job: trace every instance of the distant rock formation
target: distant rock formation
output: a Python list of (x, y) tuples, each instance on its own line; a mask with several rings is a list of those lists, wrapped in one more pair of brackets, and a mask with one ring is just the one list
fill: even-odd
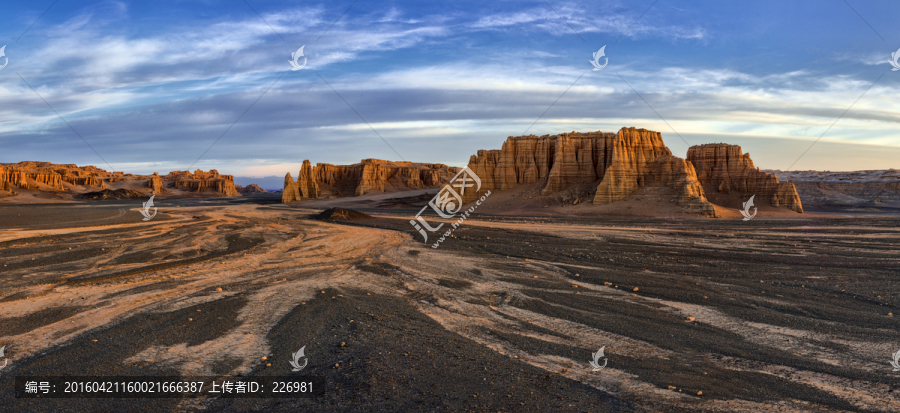
[(261, 188), (256, 184), (251, 184), (245, 187), (238, 185), (234, 185), (237, 191), (242, 194), (251, 194), (266, 193), (269, 192)]
[(794, 184), (806, 207), (829, 205), (852, 206), (888, 205), (895, 208), (900, 205), (900, 170), (889, 169), (887, 170), (836, 171), (793, 171), (765, 170), (764, 172), (775, 174), (781, 180)]
[(155, 195), (160, 193), (167, 192), (163, 187), (162, 179), (157, 171), (148, 179), (148, 187), (151, 188), (151, 194)]
[(55, 165), (49, 162), (33, 162), (28, 161), (15, 164), (0, 164), (0, 190), (10, 191), (13, 187), (24, 189), (40, 189), (60, 191), (70, 190), (63, 185), (64, 182), (76, 186), (94, 186), (100, 188), (105, 188), (103, 178), (108, 175), (105, 171), (92, 166), (78, 167), (73, 164), (67, 164)]
[(133, 181), (147, 181), (140, 185), (150, 189), (152, 195), (171, 192), (164, 187), (176, 188), (191, 192), (207, 192), (227, 196), (241, 196), (235, 188), (233, 175), (220, 175), (216, 170), (205, 172), (198, 170), (192, 174), (187, 171), (176, 171), (164, 176), (155, 173), (151, 175), (136, 175), (119, 172), (108, 172), (93, 166), (78, 167), (74, 164), (53, 164), (49, 162), (20, 162), (16, 164), (0, 164), (0, 190), (12, 192), (14, 188), (30, 190), (57, 192), (92, 192), (90, 186), (101, 190), (110, 189), (108, 184)]
[(360, 163), (351, 165), (336, 165), (319, 163), (313, 168), (308, 160), (304, 161), (296, 181), (291, 177), (290, 173), (286, 174), (282, 202), (292, 202), (307, 198), (316, 198), (324, 196), (359, 196), (371, 191), (380, 191), (419, 189), (437, 186), (449, 179), (461, 169), (440, 164), (386, 161), (375, 159), (364, 159)]
[(774, 207), (786, 208), (802, 214), (803, 210), (800, 198), (793, 184), (780, 182), (776, 176), (762, 171), (755, 167), (748, 154), (743, 154), (740, 146), (721, 143), (692, 146), (688, 149), (687, 158), (694, 166), (697, 176), (707, 195), (715, 203), (730, 207), (739, 207), (741, 200), (756, 195), (757, 202), (766, 200)]
[(639, 188), (650, 185), (672, 187), (671, 200), (689, 211), (715, 217), (715, 209), (706, 199), (691, 164), (673, 156), (663, 142), (659, 133), (637, 128), (623, 128), (616, 134), (599, 132), (583, 133), (575, 132), (557, 135), (508, 137), (501, 150), (480, 150), (470, 158), (468, 166), (482, 181), (481, 190), (466, 193), (463, 197), (464, 202), (472, 201), (490, 190), (506, 190), (518, 185), (534, 183), (546, 179), (541, 195), (549, 195), (563, 191), (575, 191), (575, 199), (593, 194), (593, 204), (605, 204), (621, 200)]
[(192, 174), (188, 171), (173, 171), (166, 176), (166, 180), (172, 180), (172, 186), (176, 188), (193, 192), (204, 192), (206, 191), (218, 193), (230, 197), (242, 195), (235, 189), (234, 178), (232, 175), (220, 175), (217, 170), (213, 169), (207, 172), (198, 169)]

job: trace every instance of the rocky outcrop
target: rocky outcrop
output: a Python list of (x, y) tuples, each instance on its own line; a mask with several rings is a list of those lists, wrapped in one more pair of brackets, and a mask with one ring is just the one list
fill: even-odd
[[(109, 184), (115, 184), (113, 188), (124, 186), (142, 186), (148, 188), (152, 195), (170, 192), (181, 192), (167, 190), (166, 187), (181, 189), (190, 192), (216, 194), (227, 196), (240, 196), (235, 187), (233, 176), (219, 174), (215, 169), (208, 172), (198, 170), (193, 173), (186, 171), (176, 171), (164, 176), (155, 173), (151, 175), (137, 175), (120, 172), (108, 172), (93, 166), (80, 167), (74, 164), (54, 164), (47, 162), (21, 162), (14, 164), (0, 164), (0, 190), (10, 192), (15, 188), (39, 191), (83, 193), (93, 191), (110, 189)], [(133, 185), (118, 183), (134, 181), (141, 182)]]
[(192, 192), (212, 192), (227, 196), (242, 196), (235, 188), (234, 179), (233, 175), (221, 175), (214, 169), (207, 172), (198, 169), (192, 174), (187, 171), (176, 171), (172, 172), (166, 176), (167, 180), (172, 180), (172, 186), (178, 189), (186, 190)]
[(4, 187), (14, 187), (24, 189), (44, 189), (48, 187), (53, 190), (60, 191), (65, 191), (66, 189), (63, 185), (63, 176), (52, 168), (52, 164), (48, 162), (21, 162), (17, 164), (0, 164), (0, 182), (5, 182)]
[(648, 165), (649, 173), (642, 177), (642, 187), (653, 188), (661, 188), (665, 191), (655, 191), (668, 195), (670, 201), (690, 212), (710, 217), (716, 217), (716, 211), (714, 205), (708, 201), (691, 163), (684, 159), (669, 155), (659, 157)]
[(592, 195), (594, 204), (606, 204), (621, 200), (640, 188), (652, 186), (656, 194), (665, 196), (688, 211), (711, 217), (715, 215), (715, 208), (706, 198), (692, 165), (683, 159), (672, 156), (658, 132), (632, 128), (623, 128), (616, 134), (599, 132), (581, 133), (574, 132), (557, 135), (509, 137), (500, 150), (481, 150), (470, 158), (468, 166), (482, 181), (481, 191), (465, 193), (464, 202), (469, 202), (492, 190), (502, 190), (546, 180), (539, 193), (545, 196), (566, 191), (571, 195), (562, 198), (576, 200)]
[(148, 186), (151, 190), (151, 194), (155, 195), (166, 191), (163, 187), (162, 177), (160, 177), (158, 171), (152, 175), (148, 181)]
[(282, 194), (282, 203), (286, 203), (290, 202), (299, 201), (302, 199), (299, 190), (299, 185), (296, 183), (288, 172), (285, 177), (284, 188)]
[(374, 159), (364, 159), (360, 163), (351, 165), (336, 165), (319, 163), (313, 168), (308, 160), (304, 161), (296, 182), (291, 177), (289, 172), (286, 176), (282, 202), (291, 202), (305, 198), (316, 198), (324, 196), (360, 196), (372, 191), (384, 192), (398, 190), (422, 189), (437, 186), (449, 179), (461, 169), (441, 164), (436, 164), (405, 162), (397, 162)]
[(319, 195), (319, 188), (316, 182), (313, 169), (309, 160), (304, 160), (298, 175), (298, 182), (297, 182), (301, 196), (307, 198), (317, 198)]
[(251, 184), (245, 187), (238, 185), (234, 185), (237, 191), (242, 194), (254, 194), (265, 193), (269, 192), (255, 184)]
[(673, 155), (663, 142), (660, 134), (642, 129), (624, 128), (619, 131), (615, 139), (609, 164), (597, 189), (593, 204), (607, 204), (624, 198), (640, 187), (644, 186), (647, 177), (653, 170), (650, 165), (659, 158)]
[(756, 194), (757, 203), (766, 200), (771, 206), (789, 209), (799, 213), (803, 212), (801, 201), (794, 184), (780, 182), (776, 176), (759, 170), (754, 166), (749, 154), (743, 154), (740, 146), (718, 143), (693, 146), (688, 150), (687, 158), (694, 166), (699, 180), (709, 197), (715, 202), (731, 207), (738, 207), (735, 200), (728, 199), (727, 195), (731, 195), (735, 199), (745, 199)]
[(442, 182), (443, 178), (451, 177), (459, 169), (440, 164), (430, 164), (406, 162), (396, 162), (374, 159), (363, 159), (360, 164), (338, 166), (329, 164), (318, 164), (313, 170), (315, 184), (323, 184), (335, 189), (338, 195), (347, 195), (359, 196), (373, 190), (383, 192), (389, 189), (420, 189), (436, 185)]
[(560, 191), (581, 183), (594, 183), (602, 178), (608, 164), (616, 134), (599, 132), (583, 133), (572, 132), (566, 134), (556, 135), (508, 137), (501, 150), (480, 150), (470, 158), (468, 166), (482, 181), (482, 189), (476, 193), (472, 192), (465, 194), (464, 201), (469, 202), (483, 195), (486, 191), (497, 189), (503, 190), (512, 188), (518, 185), (534, 183), (542, 179), (548, 180), (540, 192), (544, 195)]

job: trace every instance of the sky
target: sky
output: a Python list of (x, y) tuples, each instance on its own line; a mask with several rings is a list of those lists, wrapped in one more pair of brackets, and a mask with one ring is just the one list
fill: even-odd
[[(732, 2), (674, 0), (592, 1), (372, 1), (179, 0), (133, 1), (14, 0), (4, 2), (0, 42), (8, 62), (0, 73), (0, 162), (41, 161), (86, 165), (138, 174), (200, 169), (246, 177), (295, 175), (305, 158), (314, 163), (351, 164), (367, 158), (464, 165), (480, 149), (499, 149), (508, 136), (596, 131), (613, 132), (625, 126), (659, 131), (674, 155), (684, 157), (689, 146), (715, 142), (739, 144), (759, 168), (787, 170), (852, 170), (900, 168), (900, 71), (892, 71), (891, 53), (900, 54), (900, 2), (867, 0), (792, 0)], [(593, 54), (603, 46), (602, 70), (592, 70)], [(292, 53), (302, 52), (293, 71)]]

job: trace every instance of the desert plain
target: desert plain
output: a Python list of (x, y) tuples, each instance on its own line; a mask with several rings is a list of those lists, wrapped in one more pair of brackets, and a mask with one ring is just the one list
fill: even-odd
[[(0, 205), (0, 345), (5, 345), (10, 364), (0, 372), (0, 393), (5, 411), (361, 411), (785, 411), (898, 411), (897, 387), (900, 382), (889, 364), (898, 344), (900, 289), (895, 282), (900, 255), (900, 218), (890, 211), (853, 213), (823, 207), (792, 218), (767, 217), (763, 209), (755, 219), (683, 217), (558, 216), (540, 207), (494, 214), (489, 207), (474, 213), (437, 248), (424, 243), (408, 220), (434, 190), (282, 204), (279, 192), (236, 197), (158, 199), (159, 215), (143, 222), (139, 200)], [(301, 373), (325, 377), (327, 389), (322, 397), (290, 399), (16, 399), (12, 378), (18, 375), (145, 376), (274, 376), (291, 374), (291, 353), (305, 345), (309, 366)], [(313, 219), (330, 205), (351, 208), (372, 218)], [(603, 346), (607, 365), (597, 372), (587, 362)]]

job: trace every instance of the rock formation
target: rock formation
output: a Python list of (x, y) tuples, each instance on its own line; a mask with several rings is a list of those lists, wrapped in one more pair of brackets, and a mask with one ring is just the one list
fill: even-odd
[(20, 162), (16, 164), (0, 164), (0, 190), (12, 192), (14, 188), (38, 191), (84, 193), (110, 189), (109, 184), (119, 187), (124, 186), (119, 182), (146, 181), (136, 185), (123, 185), (135, 187), (139, 185), (150, 189), (150, 194), (157, 194), (171, 192), (164, 187), (176, 188), (191, 192), (218, 194), (226, 196), (241, 196), (235, 188), (232, 175), (221, 175), (215, 170), (205, 172), (198, 170), (192, 174), (186, 171), (176, 171), (164, 176), (155, 173), (151, 175), (136, 175), (119, 172), (108, 172), (93, 166), (80, 167), (74, 164), (53, 164), (49, 162)]
[(151, 194), (158, 194), (166, 191), (163, 186), (162, 180), (158, 172), (155, 172), (148, 181), (148, 187), (151, 188)]
[(688, 149), (687, 158), (694, 166), (699, 180), (708, 195), (715, 203), (731, 207), (740, 207), (739, 200), (755, 195), (758, 203), (765, 199), (772, 206), (790, 209), (799, 213), (803, 212), (800, 198), (793, 183), (781, 183), (775, 175), (763, 172), (754, 166), (749, 154), (743, 154), (740, 146), (720, 143), (693, 146)]
[(658, 132), (632, 128), (622, 128), (617, 134), (600, 132), (582, 133), (575, 132), (557, 135), (509, 137), (500, 150), (479, 150), (477, 154), (471, 157), (468, 166), (482, 181), (481, 191), (464, 194), (464, 201), (469, 202), (479, 197), (489, 190), (504, 190), (520, 185), (546, 180), (540, 195), (549, 195), (563, 191), (574, 191), (577, 199), (593, 192), (593, 204), (611, 203), (624, 198), (639, 188), (649, 185), (666, 185), (674, 187), (673, 201), (691, 211), (710, 216), (715, 216), (714, 207), (707, 202), (691, 165), (683, 160), (672, 156)]
[(172, 186), (176, 188), (186, 190), (192, 192), (213, 192), (228, 196), (242, 196), (236, 189), (234, 183), (234, 177), (231, 175), (221, 175), (214, 169), (207, 172), (198, 169), (192, 174), (187, 171), (174, 171), (167, 175), (167, 180), (172, 180)]
[(267, 193), (266, 189), (263, 189), (256, 184), (251, 184), (245, 187), (238, 185), (234, 185), (237, 191), (242, 194), (250, 194)]
[(360, 163), (351, 165), (336, 165), (319, 163), (313, 168), (308, 160), (304, 161), (296, 182), (288, 172), (286, 176), (282, 202), (291, 202), (306, 198), (317, 198), (323, 196), (359, 196), (371, 191), (381, 191), (419, 189), (437, 186), (452, 177), (460, 169), (441, 164), (436, 164), (405, 162), (396, 162), (374, 159), (364, 159)]
[[(635, 190), (645, 185), (648, 175), (656, 173), (671, 174), (667, 171), (659, 171), (651, 167), (657, 159), (664, 156), (668, 157), (672, 155), (663, 142), (659, 133), (642, 129), (624, 128), (617, 134), (608, 166), (599, 185), (594, 200), (594, 204), (607, 204), (621, 199), (627, 196)], [(694, 171), (682, 171), (677, 173), (695, 177)], [(678, 163), (666, 163), (665, 165), (679, 167)]]
[(288, 172), (285, 177), (284, 188), (282, 194), (282, 203), (286, 203), (290, 202), (299, 201), (302, 199), (299, 190), (299, 185), (296, 183)]
[(314, 176), (313, 169), (309, 160), (304, 160), (301, 169), (298, 174), (298, 182), (297, 182), (301, 197), (312, 198), (317, 198), (319, 194), (319, 188)]

